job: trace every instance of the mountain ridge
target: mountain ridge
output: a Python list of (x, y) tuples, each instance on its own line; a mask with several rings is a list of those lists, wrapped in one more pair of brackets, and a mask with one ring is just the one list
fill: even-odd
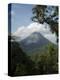
[[(34, 53), (37, 49), (38, 51), (38, 48), (42, 48), (44, 46), (48, 45), (49, 43), (53, 44), (54, 43), (52, 43), (47, 39), (40, 34), (41, 33), (35, 32), (30, 35), (30, 36), (23, 40), (19, 42), (20, 45), (24, 51), (28, 52), (32, 51), (31, 52), (33, 51)], [(36, 39), (36, 40), (35, 41), (35, 39)], [(56, 44), (54, 44), (54, 45), (55, 45)]]

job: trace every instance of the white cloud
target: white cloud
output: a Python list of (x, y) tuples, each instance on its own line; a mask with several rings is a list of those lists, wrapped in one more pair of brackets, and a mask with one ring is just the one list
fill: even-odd
[(24, 39), (34, 32), (39, 32), (40, 33), (46, 38), (50, 41), (56, 44), (56, 39), (55, 32), (53, 35), (51, 32), (48, 24), (44, 23), (45, 24), (32, 23), (26, 27), (24, 26), (20, 27), (16, 30), (17, 31), (12, 34), (18, 37), (20, 37), (20, 40)]

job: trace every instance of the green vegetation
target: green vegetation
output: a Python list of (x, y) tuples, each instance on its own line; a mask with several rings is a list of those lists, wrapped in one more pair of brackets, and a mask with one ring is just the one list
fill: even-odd
[(46, 6), (41, 5), (37, 5), (35, 6), (34, 6), (32, 10), (33, 14), (32, 21), (40, 23), (44, 24), (43, 23), (45, 22), (49, 24), (50, 26), (50, 28), (53, 34), (54, 31), (57, 37), (57, 43), (58, 41), (58, 15), (59, 11), (58, 10), (58, 6), (48, 6), (44, 5)]
[(33, 55), (31, 59), (36, 62), (36, 66), (39, 68), (39, 72), (42, 74), (47, 74), (58, 73), (58, 51), (57, 47), (53, 46), (55, 45), (50, 44), (46, 46), (46, 51), (43, 51), (42, 53), (40, 52), (39, 54), (35, 53), (37, 54)]
[(44, 49), (44, 51), (37, 54), (38, 53), (29, 56), (24, 52), (23, 51), (20, 47), (20, 46), (17, 42), (13, 41), (12, 43), (11, 41), (11, 74), (10, 72), (11, 76), (18, 76), (29, 75), (33, 75), (48, 74), (53, 74), (54, 72), (54, 74), (58, 73), (58, 51), (57, 53), (58, 50), (56, 46), (55, 48), (55, 46), (50, 44), (46, 46), (45, 50), (46, 49), (45, 51)]
[[(10, 75), (13, 76), (17, 76), (30, 75), (34, 75), (49, 74), (54, 74), (58, 73), (58, 47), (53, 45), (54, 44), (48, 44), (47, 46), (43, 46), (45, 47), (41, 50), (39, 51), (41, 52), (36, 51), (36, 52), (32, 54), (34, 55), (29, 55), (21, 49), (20, 45), (18, 44), (20, 43), (18, 43), (13, 39), (16, 37), (12, 37), (12, 39), (15, 41), (11, 41), (13, 42), (10, 41), (11, 39), (11, 37), (9, 37), (9, 43), (10, 42), (11, 42), (11, 63), (11, 68)], [(56, 32), (55, 33), (57, 37), (57, 43), (58, 41), (58, 18), (55, 17), (58, 17), (58, 9), (57, 5), (56, 7), (54, 6), (49, 7), (51, 6), (45, 6), (37, 5), (32, 9), (34, 17), (33, 15), (32, 20), (33, 21), (38, 22), (43, 24), (45, 22), (49, 24), (52, 32)], [(52, 12), (53, 10), (53, 14), (50, 14)], [(46, 15), (49, 14), (51, 15), (48, 16)], [(54, 19), (55, 18), (57, 19)]]
[(12, 42), (11, 45), (11, 74), (12, 76), (25, 75), (32, 74), (34, 66), (34, 62), (33, 64), (32, 60), (30, 60), (30, 59), (22, 50), (19, 46), (19, 44), (15, 42)]

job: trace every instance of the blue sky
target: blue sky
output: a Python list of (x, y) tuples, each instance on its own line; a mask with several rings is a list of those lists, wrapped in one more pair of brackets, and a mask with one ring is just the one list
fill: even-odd
[[(31, 19), (33, 15), (32, 10), (32, 8), (35, 6), (31, 4), (24, 4), (12, 3), (11, 6), (11, 10), (9, 11), (9, 15), (11, 15), (11, 25), (9, 25), (9, 30), (11, 27), (11, 31), (12, 33), (16, 31), (19, 27), (23, 26), (27, 26), (32, 23), (33, 23)], [(46, 13), (47, 16), (54, 12), (53, 9), (51, 12), (50, 10), (48, 14)], [(50, 6), (50, 8), (51, 8), (51, 7)], [(10, 22), (9, 21), (9, 23), (10, 23)]]
[[(13, 33), (11, 34), (15, 36), (20, 37), (21, 40), (25, 39), (27, 37), (34, 32), (40, 32), (40, 34), (41, 34), (50, 41), (55, 44), (56, 44), (56, 37), (55, 33), (53, 34), (51, 33), (49, 25), (47, 23), (41, 24), (34, 22), (33, 23), (31, 19), (33, 15), (32, 11), (32, 7), (33, 9), (34, 5), (28, 4), (19, 4), (13, 3), (15, 4), (11, 4), (11, 9), (12, 10), (8, 9), (9, 15), (8, 13), (9, 17), (9, 29), (8, 27), (9, 31), (9, 32)], [(49, 11), (49, 15), (50, 14), (54, 12), (52, 10), (51, 13)], [(11, 21), (11, 25), (10, 22), (10, 20)], [(10, 19), (11, 16), (11, 20)], [(11, 28), (11, 32), (10, 30)], [(47, 27), (47, 28), (46, 29), (46, 27)]]
[(12, 4), (11, 13), (10, 11), (11, 15), (11, 32), (15, 32), (18, 27), (22, 26), (26, 26), (30, 24), (31, 22), (32, 24), (32, 22), (31, 18), (33, 14), (32, 15), (32, 11), (33, 5), (27, 4)]

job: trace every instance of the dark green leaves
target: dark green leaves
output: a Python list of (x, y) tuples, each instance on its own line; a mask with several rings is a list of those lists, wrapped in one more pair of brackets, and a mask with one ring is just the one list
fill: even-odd
[(49, 24), (52, 32), (56, 32), (55, 33), (57, 37), (57, 43), (58, 41), (58, 15), (59, 11), (58, 10), (58, 6), (47, 6), (41, 5), (37, 5), (33, 7), (32, 12), (33, 14), (32, 21), (40, 23), (44, 24), (43, 23), (45, 22)]

